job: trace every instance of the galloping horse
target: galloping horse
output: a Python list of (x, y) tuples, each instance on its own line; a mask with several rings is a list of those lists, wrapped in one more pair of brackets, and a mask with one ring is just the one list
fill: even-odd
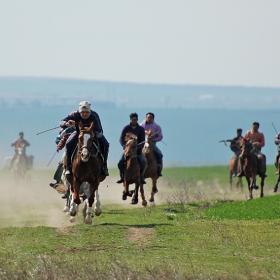
[[(275, 194), (278, 190), (278, 186), (280, 181), (280, 157), (278, 157), (278, 162), (276, 163), (277, 171), (277, 179), (276, 184), (274, 188), (274, 190)], [(279, 154), (279, 151), (278, 152)]]
[[(154, 202), (154, 195), (158, 192), (157, 185), (157, 179), (159, 178), (158, 173), (158, 167), (156, 157), (153, 151), (153, 146), (155, 145), (152, 141), (151, 134), (152, 136), (152, 132), (153, 131), (149, 130), (145, 132), (146, 136), (145, 137), (145, 143), (142, 152), (144, 155), (146, 159), (147, 165), (145, 171), (144, 169), (143, 177), (146, 178), (151, 178), (152, 180), (152, 188), (151, 195), (149, 199), (149, 202)], [(140, 189), (144, 187), (140, 184)], [(143, 199), (142, 204), (144, 207), (143, 203), (145, 203)]]
[[(229, 178), (230, 186), (230, 190), (232, 190), (233, 178), (234, 173), (236, 176), (238, 168), (238, 163), (236, 169), (235, 167), (235, 160), (238, 160), (238, 158), (236, 159), (234, 155), (230, 160), (229, 169)], [(242, 192), (243, 190), (243, 188), (242, 177), (237, 177), (238, 179), (236, 185), (236, 187), (237, 191), (240, 186), (241, 190)]]
[[(137, 140), (137, 136), (132, 133), (128, 132), (125, 138), (126, 146), (124, 150), (124, 155), (126, 163), (124, 174), (124, 180), (123, 184), (124, 188), (122, 198), (124, 200), (126, 200), (128, 195), (129, 196), (131, 197), (133, 195), (131, 204), (137, 204), (138, 202), (138, 191), (140, 183), (140, 165), (138, 161), (137, 150), (138, 145)], [(135, 190), (133, 191), (129, 191), (129, 185), (131, 184), (135, 184)], [(143, 187), (141, 193), (141, 196), (143, 192)], [(142, 200), (145, 197), (143, 196), (142, 196)]]
[[(248, 184), (249, 194), (249, 199), (253, 199), (253, 189), (258, 189), (258, 187), (256, 184), (256, 178), (258, 174), (258, 158), (254, 151), (254, 147), (253, 147), (251, 142), (247, 139), (243, 138), (242, 143), (241, 149), (242, 149), (241, 155), (243, 155), (244, 159), (244, 165), (243, 169)], [(265, 177), (261, 177), (261, 188), (260, 197), (264, 196), (263, 190)]]
[[(92, 206), (94, 202), (95, 196), (95, 192), (97, 201), (95, 208), (95, 215), (98, 216), (101, 214), (101, 210), (98, 192), (98, 188), (100, 183), (107, 177), (102, 174), (103, 163), (102, 159), (99, 154), (98, 141), (94, 137), (93, 131), (94, 123), (91, 123), (90, 127), (84, 127), (80, 121), (79, 128), (79, 132), (77, 150), (74, 156), (72, 164), (72, 171), (73, 175), (67, 175), (67, 180), (71, 186), (72, 198), (70, 204), (70, 211), (69, 213), (71, 217), (70, 221), (74, 223), (77, 212), (76, 206), (80, 204), (86, 199), (87, 204), (87, 208), (84, 212), (84, 221), (87, 225), (92, 223)], [(86, 182), (90, 185), (89, 190), (82, 195), (81, 196), (80, 191), (81, 185)], [(66, 164), (66, 160), (64, 160), (64, 167)]]
[(14, 159), (12, 168), (16, 182), (17, 181), (21, 179), (25, 179), (25, 177), (27, 170), (27, 165), (26, 156), (24, 152), (24, 144), (22, 144), (18, 143), (15, 147), (15, 150), (16, 154)]

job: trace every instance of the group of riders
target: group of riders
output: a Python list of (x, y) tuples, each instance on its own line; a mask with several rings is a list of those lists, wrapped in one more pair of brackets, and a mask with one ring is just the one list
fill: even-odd
[[(61, 129), (55, 141), (57, 145), (56, 149), (57, 153), (65, 147), (64, 152), (56, 170), (54, 176), (55, 183), (50, 183), (51, 188), (58, 184), (59, 184), (64, 170), (63, 163), (64, 157), (66, 157), (66, 164), (65, 175), (72, 175), (72, 158), (78, 143), (79, 127), (80, 121), (87, 128), (93, 121), (94, 125), (93, 131), (95, 139), (98, 139), (101, 158), (103, 159), (103, 167), (102, 172), (104, 176), (109, 176), (107, 164), (109, 149), (109, 143), (104, 135), (103, 130), (99, 116), (97, 112), (91, 110), (91, 104), (87, 101), (83, 101), (79, 103), (79, 110), (73, 111), (60, 122)], [(145, 142), (145, 131), (150, 130), (152, 131), (153, 150), (154, 151), (158, 166), (158, 176), (162, 176), (161, 172), (162, 170), (162, 160), (163, 156), (160, 150), (155, 144), (163, 139), (162, 131), (160, 126), (154, 122), (155, 114), (150, 112), (146, 114), (146, 119), (138, 125), (138, 113), (132, 113), (129, 115), (130, 119), (130, 123), (124, 127), (121, 133), (119, 141), (123, 149), (125, 148), (126, 144), (125, 139), (126, 133), (130, 132), (137, 136), (137, 142), (138, 144), (137, 153), (140, 169), (140, 176), (142, 185), (146, 183), (142, 175), (146, 167), (146, 163), (145, 156), (141, 153)], [(118, 166), (120, 173), (120, 178), (117, 183), (124, 183), (124, 173), (126, 161), (123, 152), (118, 162)], [(69, 188), (68, 190), (62, 198), (67, 198), (69, 195)]]
[[(243, 139), (249, 140), (249, 141), (254, 149), (254, 153), (255, 153), (258, 159), (258, 175), (261, 177), (266, 177), (266, 159), (265, 154), (261, 153), (261, 149), (265, 146), (265, 138), (263, 133), (259, 129), (260, 125), (259, 122), (253, 122), (251, 131), (249, 129), (243, 137), (242, 134), (242, 129), (240, 128), (237, 129), (237, 136), (231, 140), (227, 140), (230, 144), (230, 148), (234, 153), (234, 161), (233, 176), (240, 177), (244, 176), (244, 156), (241, 147)], [(278, 160), (280, 156), (280, 146), (279, 148), (280, 140), (280, 133), (274, 137), (274, 143), (278, 146), (277, 153), (275, 160), (275, 164), (276, 170), (278, 167)]]

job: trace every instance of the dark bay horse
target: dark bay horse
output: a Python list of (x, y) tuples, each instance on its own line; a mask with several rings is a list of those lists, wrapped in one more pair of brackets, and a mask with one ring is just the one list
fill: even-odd
[[(278, 160), (276, 164), (277, 171), (278, 175), (277, 173), (277, 179), (276, 184), (274, 188), (274, 190), (275, 194), (278, 190), (278, 186), (280, 181), (280, 157), (279, 155)], [(279, 154), (279, 151), (278, 152)]]
[[(137, 204), (138, 202), (138, 191), (140, 184), (140, 165), (138, 160), (137, 151), (138, 144), (137, 141), (137, 136), (132, 133), (127, 132), (125, 138), (126, 146), (124, 150), (124, 155), (126, 163), (126, 165), (124, 171), (124, 179), (123, 186), (124, 188), (122, 197), (123, 201), (127, 199), (127, 196), (133, 196), (132, 199), (132, 204)], [(129, 191), (129, 185), (131, 184), (135, 184), (135, 190)]]
[[(73, 222), (75, 221), (75, 217), (77, 213), (77, 205), (81, 204), (85, 199), (87, 204), (87, 208), (84, 212), (84, 222), (88, 224), (92, 224), (92, 206), (94, 202), (96, 196), (97, 201), (95, 207), (95, 215), (98, 216), (101, 214), (101, 210), (98, 192), (98, 188), (100, 183), (107, 177), (102, 174), (103, 162), (99, 154), (98, 141), (95, 139), (93, 131), (94, 123), (91, 123), (90, 127), (84, 127), (80, 121), (79, 128), (79, 132), (77, 150), (73, 158), (72, 167), (72, 171), (73, 175), (67, 175), (67, 180), (71, 186), (71, 196), (70, 209), (69, 213), (71, 217), (70, 221)], [(84, 185), (86, 183), (90, 185), (89, 191), (81, 195), (80, 189), (82, 184)], [(64, 160), (64, 167), (66, 164), (66, 160)]]
[[(147, 165), (146, 168), (143, 173), (143, 177), (146, 178), (151, 178), (152, 180), (152, 188), (151, 195), (149, 199), (149, 202), (154, 202), (154, 195), (158, 192), (157, 185), (157, 180), (159, 177), (157, 172), (158, 168), (156, 157), (153, 151), (154, 144), (151, 137), (152, 136), (152, 132), (150, 129), (149, 131), (145, 131), (146, 136), (145, 139), (145, 143), (142, 152), (145, 156)], [(144, 199), (141, 205), (145, 206), (147, 205), (147, 201), (146, 203)], [(140, 191), (142, 187), (143, 189), (143, 184), (140, 184)]]
[[(241, 155), (243, 155), (244, 159), (244, 164), (243, 169), (248, 184), (249, 194), (249, 199), (253, 199), (253, 189), (258, 189), (258, 187), (256, 184), (256, 180), (258, 173), (258, 158), (253, 147), (251, 142), (247, 139), (243, 138), (242, 140), (242, 144), (241, 149), (242, 150)], [(261, 177), (261, 188), (260, 197), (264, 196), (263, 190), (265, 177)]]
[[(236, 159), (238, 162), (238, 155), (234, 156), (230, 159), (229, 170), (229, 174), (230, 190), (232, 190), (233, 180), (233, 175), (236, 175), (239, 168), (238, 163), (236, 165)], [(242, 192), (243, 190), (243, 188), (242, 177), (237, 177), (236, 189), (238, 190), (239, 186), (241, 189)]]

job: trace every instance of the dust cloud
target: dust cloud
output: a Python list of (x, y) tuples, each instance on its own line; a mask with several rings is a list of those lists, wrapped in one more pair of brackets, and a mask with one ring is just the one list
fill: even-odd
[[(0, 228), (9, 227), (24, 227), (28, 226), (33, 227), (39, 226), (62, 227), (72, 226), (67, 215), (63, 211), (65, 201), (59, 193), (48, 184), (53, 181), (43, 172), (38, 172), (34, 171), (31, 175), (29, 173), (26, 180), (18, 183), (17, 184), (12, 176), (5, 176), (1, 180), (1, 186), (2, 194), (0, 198)], [(192, 183), (191, 186), (173, 184), (172, 181), (160, 177), (157, 184), (159, 192), (155, 196), (155, 206), (168, 201), (175, 203), (184, 200), (187, 202), (194, 201), (208, 201), (214, 199), (241, 200), (246, 200), (247, 191), (245, 187), (243, 192), (235, 190), (231, 192), (223, 186), (219, 186), (214, 182), (209, 183), (201, 182)], [(118, 205), (122, 208), (132, 209), (138, 207), (142, 207), (140, 193), (139, 196), (139, 203), (136, 205), (131, 205), (131, 199), (129, 196), (126, 201), (122, 201), (122, 194), (123, 188), (122, 184), (115, 183), (119, 178), (115, 176), (109, 176), (99, 187), (99, 195), (102, 206)], [(144, 188), (147, 201), (152, 188), (151, 183), (151, 179), (146, 179), (147, 183)], [(130, 189), (135, 188), (132, 184)], [(80, 210), (79, 215), (82, 215)]]

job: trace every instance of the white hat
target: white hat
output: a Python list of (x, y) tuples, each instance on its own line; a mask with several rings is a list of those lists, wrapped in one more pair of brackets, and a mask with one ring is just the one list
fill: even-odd
[(83, 101), (79, 103), (79, 112), (85, 111), (89, 112), (91, 111), (90, 106), (91, 104), (87, 101)]

